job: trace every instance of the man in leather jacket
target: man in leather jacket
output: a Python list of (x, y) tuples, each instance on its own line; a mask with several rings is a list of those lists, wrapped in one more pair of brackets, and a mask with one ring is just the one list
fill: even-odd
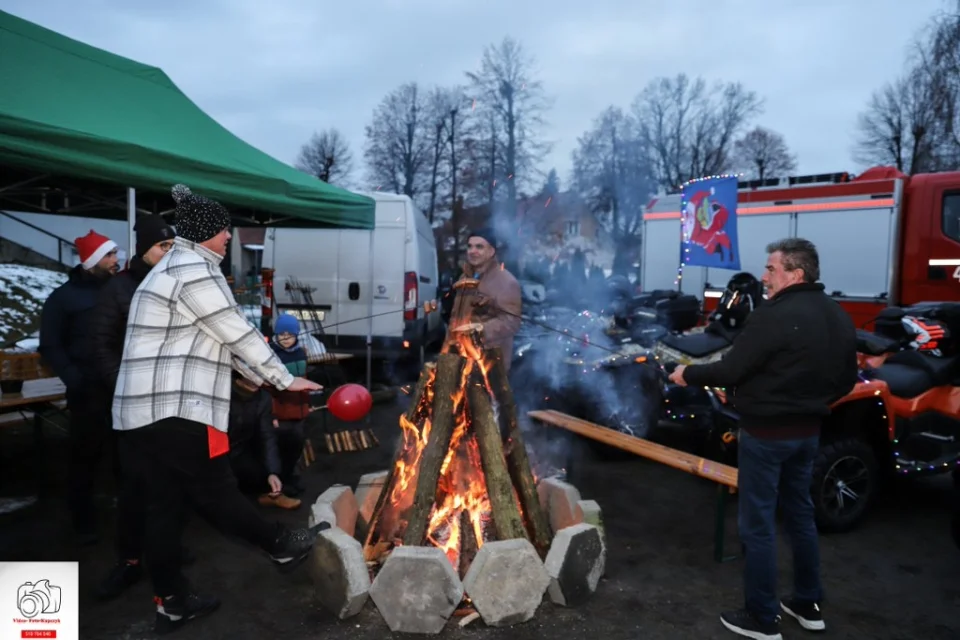
[[(97, 306), (93, 312), (90, 329), (94, 367), (103, 386), (102, 394), (107, 400), (105, 409), (108, 413), (115, 387), (122, 357), (129, 310), (134, 293), (144, 278), (173, 245), (176, 231), (157, 214), (140, 218), (136, 224), (136, 253), (125, 270), (119, 273), (101, 290)], [(97, 594), (102, 600), (116, 597), (142, 577), (143, 571), (141, 563), (144, 520), (143, 505), (144, 501), (137, 486), (123, 470), (121, 459), (118, 489), (117, 537), (116, 542), (118, 561), (106, 579), (100, 584)], [(122, 437), (123, 433), (114, 431), (114, 437)]]

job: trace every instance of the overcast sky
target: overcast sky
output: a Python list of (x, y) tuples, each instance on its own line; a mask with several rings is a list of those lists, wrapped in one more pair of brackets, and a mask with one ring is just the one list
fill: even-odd
[(484, 46), (512, 34), (535, 58), (544, 87), (555, 100), (546, 134), (556, 144), (543, 169), (555, 166), (565, 180), (576, 139), (608, 104), (626, 107), (651, 78), (683, 72), (712, 80), (741, 81), (766, 99), (766, 109), (757, 123), (781, 132), (798, 158), (801, 174), (861, 169), (850, 159), (856, 120), (872, 91), (899, 74), (912, 37), (944, 3), (940, 0), (726, 0), (721, 2), (702, 0), (471, 0), (274, 0), (28, 0), (0, 0), (2, 9), (95, 46), (162, 68), (197, 104), (234, 133), (282, 161), (293, 164), (300, 146), (316, 130), (337, 126), (347, 137), (362, 169), (363, 128), (383, 95), (404, 81), (448, 85), (465, 82), (464, 71), (476, 69)]

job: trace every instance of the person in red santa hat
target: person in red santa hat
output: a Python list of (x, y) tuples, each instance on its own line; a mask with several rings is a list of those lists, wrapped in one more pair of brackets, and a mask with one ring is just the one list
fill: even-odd
[(102, 392), (95, 369), (89, 321), (96, 306), (100, 290), (119, 269), (116, 243), (92, 230), (75, 241), (80, 263), (72, 269), (66, 282), (51, 293), (42, 308), (39, 351), (43, 359), (66, 386), (66, 397), (70, 418), (70, 463), (69, 504), (75, 531), (83, 544), (97, 543), (96, 515), (92, 497), (98, 464), (105, 444), (111, 433), (111, 409), (109, 395)]

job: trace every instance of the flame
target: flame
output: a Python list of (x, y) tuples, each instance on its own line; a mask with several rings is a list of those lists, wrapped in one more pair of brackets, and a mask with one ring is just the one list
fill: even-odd
[[(470, 428), (466, 394), (470, 378), (475, 367), (481, 373), (487, 392), (491, 392), (488, 376), (493, 362), (486, 361), (481, 347), (465, 333), (457, 338), (454, 345), (448, 345), (443, 351), (450, 352), (456, 345), (466, 361), (459, 385), (452, 398), (456, 419), (447, 453), (441, 466), (436, 501), (429, 517), (426, 539), (428, 543), (442, 549), (456, 570), (461, 552), (461, 514), (465, 512), (478, 550), (484, 542), (485, 527), (490, 520), (491, 507), (482, 468), (478, 443)], [(401, 452), (394, 470), (394, 481), (378, 526), (379, 534), (372, 544), (392, 543), (397, 546), (400, 531), (404, 524), (403, 518), (412, 504), (415, 493), (420, 460), (430, 436), (436, 372), (435, 367), (429, 371), (424, 392), (414, 413), (416, 419), (410, 422), (404, 414), (400, 419), (402, 434)]]

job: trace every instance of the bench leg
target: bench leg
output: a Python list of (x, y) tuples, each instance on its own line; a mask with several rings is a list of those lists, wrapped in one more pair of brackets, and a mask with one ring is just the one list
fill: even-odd
[(723, 485), (718, 485), (718, 496), (716, 506), (714, 552), (716, 562), (720, 563), (732, 561), (738, 557), (735, 555), (725, 555), (726, 525), (726, 512), (727, 503), (730, 492), (729, 488)]

